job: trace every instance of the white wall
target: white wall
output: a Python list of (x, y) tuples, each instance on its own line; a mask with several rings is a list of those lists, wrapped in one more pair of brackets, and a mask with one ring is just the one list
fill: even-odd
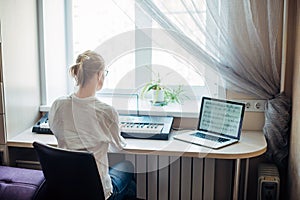
[(39, 113), (40, 97), (38, 44), (37, 27), (36, 0), (0, 0), (0, 14), (2, 38), (3, 70), (4, 87), (6, 111), (6, 122), (8, 137), (8, 139), (28, 128), (32, 127), (38, 118)]

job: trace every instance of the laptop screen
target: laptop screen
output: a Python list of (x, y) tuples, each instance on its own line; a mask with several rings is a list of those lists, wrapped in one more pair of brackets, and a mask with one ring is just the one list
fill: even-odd
[(201, 107), (199, 119), (199, 130), (225, 135), (230, 137), (239, 139), (241, 131), (245, 107), (245, 104), (237, 102), (225, 100), (209, 98), (210, 97), (203, 97)]

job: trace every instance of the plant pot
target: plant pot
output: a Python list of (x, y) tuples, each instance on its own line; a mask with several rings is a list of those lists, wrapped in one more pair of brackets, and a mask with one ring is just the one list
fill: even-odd
[(152, 101), (153, 103), (157, 103), (164, 102), (164, 91), (162, 90), (152, 90)]

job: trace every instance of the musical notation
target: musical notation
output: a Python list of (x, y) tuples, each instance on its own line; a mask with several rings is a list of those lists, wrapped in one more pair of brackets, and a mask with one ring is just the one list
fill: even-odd
[(232, 104), (225, 104), (221, 102), (217, 102), (207, 101), (203, 104), (203, 107), (202, 120), (200, 125), (201, 129), (210, 130), (210, 131), (228, 133), (235, 133), (237, 129), (238, 131), (239, 126), (241, 111), (242, 113), (241, 106)]

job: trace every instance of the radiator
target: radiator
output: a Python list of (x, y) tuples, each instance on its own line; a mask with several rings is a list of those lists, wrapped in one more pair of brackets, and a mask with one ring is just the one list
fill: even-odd
[(257, 199), (260, 200), (267, 200), (265, 199), (274, 200), (278, 200), (279, 198), (280, 182), (280, 178), (278, 169), (275, 164), (271, 164), (261, 163), (258, 168), (258, 188)]
[(195, 200), (214, 199), (215, 159), (201, 158), (178, 157), (166, 156), (144, 155), (125, 155), (125, 159), (131, 161), (135, 165), (137, 185), (137, 197), (142, 199), (155, 200), (189, 200), (187, 199)]

